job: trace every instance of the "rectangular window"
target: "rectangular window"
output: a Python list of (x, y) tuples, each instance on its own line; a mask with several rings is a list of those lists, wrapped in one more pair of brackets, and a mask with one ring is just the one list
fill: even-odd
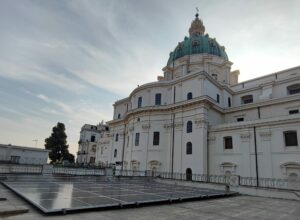
[(217, 94), (217, 100), (218, 104), (220, 101), (220, 96), (221, 95)]
[(242, 118), (237, 118), (237, 122), (241, 122), (244, 121), (244, 118), (240, 117)]
[(299, 112), (299, 110), (297, 109), (293, 109), (295, 110), (290, 110), (289, 112), (290, 116), (292, 114), (298, 114)]
[(155, 146), (159, 145), (160, 133), (161, 132), (154, 132), (153, 135), (153, 145)]
[(288, 146), (298, 146), (297, 136), (297, 132), (295, 131), (286, 131), (285, 133), (284, 131), (285, 145)]
[(142, 97), (138, 97), (138, 108), (141, 108), (142, 106)]
[(228, 107), (231, 107), (231, 99), (232, 98), (228, 97)]
[(155, 93), (155, 105), (161, 105), (161, 93), (157, 93), (156, 95)]
[(95, 136), (93, 134), (91, 137), (91, 142), (95, 142)]
[(253, 95), (247, 95), (242, 97), (241, 98), (241, 102), (242, 104), (246, 104), (253, 103)]
[(13, 163), (18, 164), (20, 159), (20, 156), (11, 156), (11, 163)]
[(139, 146), (140, 133), (136, 133), (135, 136), (135, 146)]
[(224, 149), (233, 149), (233, 146), (232, 137), (228, 136), (230, 137), (224, 137)]

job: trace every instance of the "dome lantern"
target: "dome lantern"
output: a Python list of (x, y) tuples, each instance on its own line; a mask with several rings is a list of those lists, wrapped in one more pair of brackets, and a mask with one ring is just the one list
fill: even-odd
[(199, 14), (197, 13), (196, 12), (195, 18), (192, 22), (190, 27), (189, 30), (190, 37), (200, 35), (204, 35), (205, 31), (205, 26), (203, 24), (202, 20), (198, 18)]

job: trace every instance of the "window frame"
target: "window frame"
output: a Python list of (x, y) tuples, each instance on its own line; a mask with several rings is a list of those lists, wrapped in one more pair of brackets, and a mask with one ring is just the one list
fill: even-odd
[[(298, 137), (297, 130), (287, 130), (289, 131), (284, 131), (283, 133), (284, 137), (284, 141), (285, 147), (297, 147), (298, 145)], [(295, 140), (289, 140), (287, 139), (287, 135), (296, 135), (294, 136)], [(294, 142), (294, 144), (292, 143), (290, 142)]]
[(289, 110), (289, 115), (298, 114), (299, 114), (299, 109), (293, 109)]
[(186, 133), (192, 133), (193, 131), (193, 122), (191, 121), (187, 121), (186, 126)]
[(187, 100), (189, 100), (193, 99), (193, 94), (194, 93), (190, 92), (188, 93), (187, 94)]
[(139, 97), (138, 98), (137, 108), (141, 108), (142, 106), (142, 104), (143, 100), (141, 96)]
[[(232, 150), (233, 148), (233, 140), (232, 136), (227, 136), (223, 137), (223, 146), (224, 150)], [(228, 144), (229, 139), (230, 141)], [(230, 146), (228, 146), (229, 143)]]
[[(240, 98), (241, 100), (241, 104), (250, 104), (254, 102), (254, 99), (252, 94), (248, 94), (250, 95), (245, 95)], [(248, 100), (247, 98), (248, 96)], [(250, 98), (251, 96), (251, 100)]]
[(187, 142), (186, 145), (186, 155), (192, 155), (192, 150), (193, 152), (192, 147), (192, 143), (191, 142)]
[(139, 146), (140, 138), (140, 133), (138, 132), (136, 133), (135, 134), (135, 146)]
[(227, 102), (228, 100), (228, 107), (231, 107), (231, 98), (229, 96)]
[(155, 96), (155, 105), (161, 105), (161, 100), (162, 94), (160, 93), (156, 93)]
[(160, 138), (160, 132), (158, 131), (154, 131), (153, 134), (153, 146), (159, 146)]
[(244, 121), (244, 117), (240, 117), (236, 119), (238, 123), (239, 122), (243, 122)]
[(288, 95), (290, 95), (299, 94), (300, 92), (300, 84), (298, 83), (296, 84), (294, 84), (287, 86), (287, 91)]

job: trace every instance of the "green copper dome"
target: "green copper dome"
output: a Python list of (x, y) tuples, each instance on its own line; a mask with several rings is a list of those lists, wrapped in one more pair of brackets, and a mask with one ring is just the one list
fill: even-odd
[(174, 51), (170, 53), (169, 59), (168, 61), (168, 65), (177, 59), (186, 55), (199, 54), (201, 54), (205, 53), (213, 55), (218, 56), (228, 61), (228, 57), (223, 46), (220, 46), (216, 40), (211, 38), (210, 38), (208, 34), (204, 35), (205, 28), (203, 25), (202, 21), (198, 18), (198, 14), (196, 14), (196, 18), (195, 19), (192, 23), (190, 29), (189, 28), (190, 37), (186, 37), (185, 36), (184, 41), (180, 42), (174, 50)]

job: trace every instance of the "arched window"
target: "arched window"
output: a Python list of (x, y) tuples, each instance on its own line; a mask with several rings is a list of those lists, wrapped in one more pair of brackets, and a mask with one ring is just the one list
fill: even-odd
[(186, 154), (188, 155), (192, 154), (192, 143), (190, 142), (189, 141), (186, 145)]
[(253, 103), (253, 95), (246, 95), (242, 97), (241, 98), (241, 102), (242, 104), (246, 104)]
[(118, 114), (118, 119), (122, 118), (121, 117), (121, 114)]
[(295, 85), (291, 85), (287, 87), (288, 94), (290, 95), (300, 93), (300, 84), (293, 84)]
[(188, 121), (187, 123), (186, 130), (187, 133), (191, 133), (193, 129), (193, 125), (192, 121)]
[(193, 95), (190, 91), (187, 95), (187, 100), (189, 100), (193, 98)]
[(117, 133), (115, 137), (115, 141), (118, 142), (118, 140), (119, 134)]
[(118, 157), (117, 156), (117, 149), (115, 149), (114, 152), (114, 158)]

